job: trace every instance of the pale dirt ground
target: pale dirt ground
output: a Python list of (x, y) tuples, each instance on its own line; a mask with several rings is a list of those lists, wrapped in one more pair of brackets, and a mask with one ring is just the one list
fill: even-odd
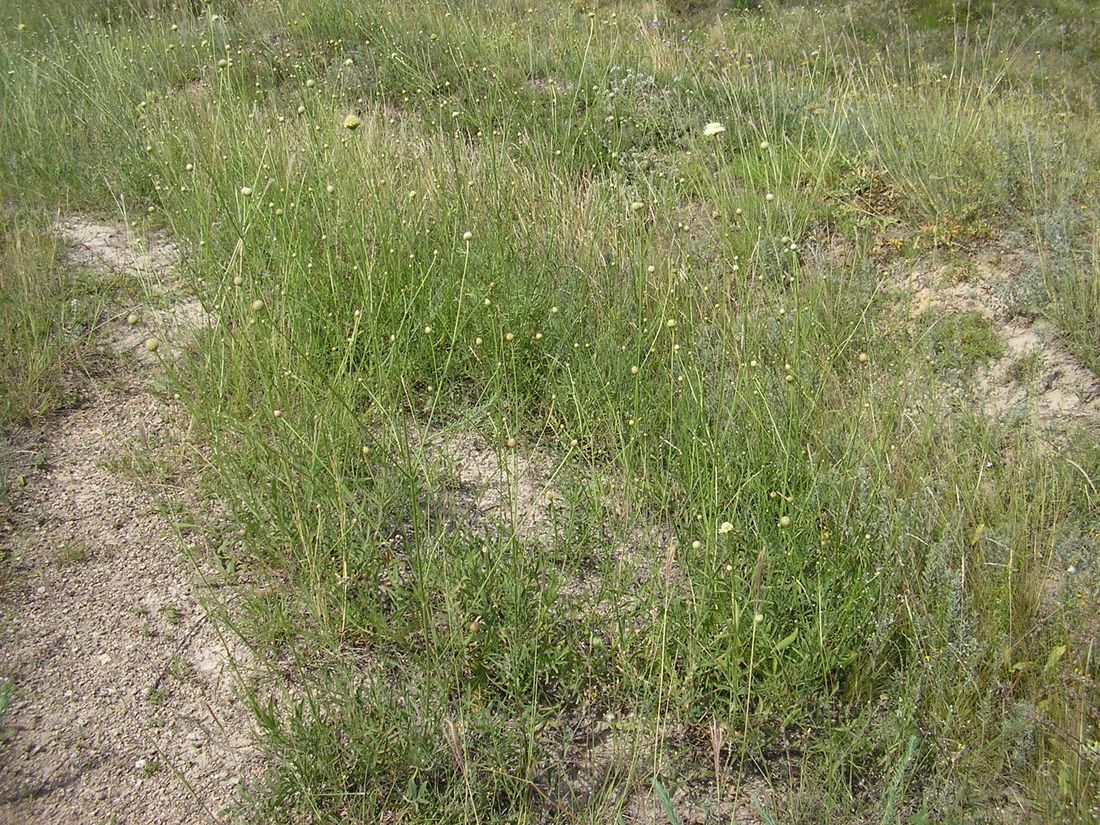
[[(20, 478), (7, 513), (0, 512), (0, 542), (9, 552), (9, 579), (0, 590), (0, 674), (12, 683), (11, 701), (4, 724), (0, 777), (0, 823), (194, 823), (220, 821), (259, 773), (250, 712), (237, 696), (239, 670), (231, 662), (246, 659), (232, 640), (222, 640), (202, 609), (202, 573), (181, 551), (180, 538), (146, 487), (118, 467), (182, 426), (180, 415), (147, 388), (160, 366), (143, 342), (154, 335), (165, 342), (158, 355), (170, 353), (202, 316), (195, 301), (165, 299), (166, 307), (126, 309), (100, 336), (124, 363), (119, 377), (87, 388), (84, 406), (53, 415), (38, 431), (21, 431), (12, 436), (13, 473)], [(123, 229), (74, 218), (59, 222), (57, 230), (69, 245), (70, 261), (118, 277), (141, 279), (145, 286), (170, 297), (176, 248), (161, 240), (141, 248)], [(179, 481), (178, 500), (187, 501), (186, 481)], [(128, 326), (126, 316), (136, 310), (143, 320)]]

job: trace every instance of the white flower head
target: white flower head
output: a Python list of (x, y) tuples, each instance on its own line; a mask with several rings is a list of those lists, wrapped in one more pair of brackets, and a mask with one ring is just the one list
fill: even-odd
[(704, 136), (713, 137), (725, 132), (727, 128), (720, 122), (709, 122), (704, 126), (703, 131)]

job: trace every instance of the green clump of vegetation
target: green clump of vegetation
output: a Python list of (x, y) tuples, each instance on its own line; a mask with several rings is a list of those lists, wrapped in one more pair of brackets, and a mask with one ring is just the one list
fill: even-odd
[(730, 821), (749, 787), (768, 786), (765, 816), (790, 822), (974, 822), (1007, 799), (1026, 821), (1084, 821), (1097, 806), (1095, 612), (1099, 450), (1075, 429), (1054, 437), (963, 413), (952, 400), (957, 378), (1005, 354), (995, 323), (977, 311), (929, 320), (903, 318), (898, 286), (916, 258), (939, 249), (965, 256), (993, 236), (1033, 238), (1047, 313), (1084, 362), (1096, 367), (1095, 234), (1100, 141), (1084, 7), (967, 15), (938, 3), (776, 4), (673, 16), (659, 3), (481, 2), (350, 4), (339, 0), (110, 4), (57, 0), (7, 8), (0, 18), (0, 190), (9, 209), (0, 244), (0, 384), (5, 391), (0, 423), (31, 420), (60, 404), (67, 362), (82, 333), (49, 219), (60, 211), (123, 209), (134, 231), (169, 230), (184, 252), (182, 274), (214, 320), (168, 376), (203, 446), (201, 488), (232, 515), (233, 537), (210, 536), (235, 600), (215, 613), (280, 673), (249, 695), (269, 756), (267, 781), (241, 814), (256, 821), (632, 821), (650, 812), (689, 821)]
[(13, 215), (5, 217), (0, 227), (0, 384), (4, 391), (0, 399), (0, 427), (14, 420), (38, 418), (60, 400), (64, 393), (63, 374), (72, 357), (72, 339), (66, 331), (84, 320), (73, 309), (70, 299), (74, 293), (57, 266), (57, 240)]
[(969, 311), (958, 314), (943, 316), (933, 329), (932, 348), (940, 364), (968, 371), (979, 365), (984, 365), (1002, 356), (1005, 348), (991, 322), (978, 311)]

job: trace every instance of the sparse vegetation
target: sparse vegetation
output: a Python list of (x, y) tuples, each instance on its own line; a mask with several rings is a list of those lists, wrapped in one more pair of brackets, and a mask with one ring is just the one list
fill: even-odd
[(170, 695), (170, 692), (167, 687), (159, 685), (152, 685), (146, 692), (146, 699), (153, 707), (160, 707), (166, 702)]
[(1046, 286), (1049, 297), (1048, 311), (1051, 318), (1063, 332), (1075, 353), (1094, 373), (1100, 374), (1100, 223), (1092, 228), (1091, 248), (1063, 252), (1061, 256), (1054, 255), (1046, 274)]
[(58, 549), (57, 558), (58, 562), (64, 565), (77, 565), (86, 560), (88, 556), (88, 550), (86, 546), (81, 543), (75, 542), (67, 542)]
[(7, 678), (0, 680), (0, 725), (4, 722), (6, 716), (12, 693), (12, 684)]
[[(211, 541), (236, 600), (213, 613), (279, 673), (250, 697), (269, 757), (267, 782), (241, 815), (256, 822), (728, 822), (752, 809), (762, 822), (1087, 822), (1100, 806), (1096, 633), (1100, 413), (1084, 389), (1062, 420), (989, 415), (971, 382), (976, 372), (1011, 356), (1010, 377), (1040, 372), (1042, 358), (1007, 352), (993, 314), (965, 306), (907, 315), (906, 274), (934, 254), (971, 259), (986, 245), (1027, 237), (1029, 270), (1002, 274), (1043, 283), (1040, 307), (1085, 367), (1099, 368), (1096, 224), (1100, 137), (1095, 95), (1100, 28), (1086, 2), (1049, 6), (866, 1), (825, 5), (463, 0), (368, 4), (339, 0), (27, 1), (0, 11), (0, 187), (4, 200), (0, 423), (33, 420), (56, 406), (84, 329), (49, 226), (57, 212), (120, 213), (136, 233), (168, 230), (184, 252), (184, 276), (214, 321), (180, 360), (163, 359), (202, 450), (200, 487), (232, 516)], [(169, 694), (157, 683), (146, 698), (160, 706)]]
[(189, 662), (182, 657), (177, 655), (171, 659), (168, 665), (167, 673), (176, 680), (181, 682), (187, 680), (191, 675), (191, 666)]

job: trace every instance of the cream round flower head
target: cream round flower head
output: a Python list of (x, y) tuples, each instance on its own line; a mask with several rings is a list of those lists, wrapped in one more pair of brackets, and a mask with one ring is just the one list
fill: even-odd
[(469, 241), (472, 239), (473, 235), (471, 231), (465, 231), (462, 236), (462, 241)]
[(361, 121), (359, 117), (354, 114), (348, 114), (345, 118), (343, 122), (344, 127), (349, 130), (355, 130), (361, 125)]
[(251, 187), (246, 186), (242, 186), (240, 190), (240, 195), (247, 197), (252, 195), (253, 191)]
[(720, 524), (718, 532), (721, 534), (727, 534), (733, 531), (733, 525), (729, 521), (725, 521)]
[(727, 128), (720, 122), (709, 122), (704, 126), (703, 131), (704, 136), (709, 137), (713, 137), (725, 132)]
[(252, 302), (251, 307), (254, 312), (258, 312), (262, 311), (265, 305), (263, 299), (257, 299)]

